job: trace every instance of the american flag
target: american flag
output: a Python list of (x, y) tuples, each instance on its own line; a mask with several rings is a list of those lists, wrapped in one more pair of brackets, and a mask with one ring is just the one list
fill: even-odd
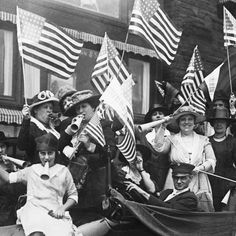
[(129, 163), (135, 160), (136, 156), (136, 147), (135, 142), (134, 142), (130, 133), (125, 130), (123, 135), (121, 132), (119, 135), (120, 141), (118, 141), (117, 147), (118, 147), (120, 151)]
[(128, 161), (133, 161), (136, 157), (135, 145), (134, 126), (133, 118), (132, 101), (132, 87), (134, 84), (131, 74), (121, 85), (116, 78), (113, 78), (108, 86), (102, 95), (100, 99), (102, 102), (110, 106), (114, 110), (115, 114), (124, 126), (124, 136), (120, 134), (123, 132), (118, 132), (121, 139), (117, 146)]
[(100, 121), (99, 116), (96, 111), (95, 113), (89, 122), (86, 126), (84, 130), (86, 132), (99, 144), (102, 146), (106, 145), (105, 144), (105, 138), (104, 136), (102, 127)]
[(198, 48), (198, 46), (197, 45), (194, 49), (193, 54), (187, 69), (181, 85), (181, 92), (186, 102), (187, 102), (194, 107), (197, 112), (204, 114), (205, 112), (205, 106), (206, 100), (203, 91), (199, 89), (199, 87), (202, 83), (204, 80), (204, 76), (203, 72), (204, 70), (200, 55)]
[(126, 80), (129, 75), (129, 73), (125, 64), (121, 62), (121, 58), (118, 52), (107, 35), (106, 32), (104, 38), (104, 39), (98, 56), (96, 62), (96, 64), (93, 71), (92, 76), (91, 82), (95, 89), (101, 94), (103, 93), (109, 83), (111, 79), (111, 78), (116, 77), (120, 84), (125, 80)]
[(59, 27), (47, 21), (45, 18), (19, 8), (17, 8), (17, 30), (19, 50), (21, 55), (24, 59), (26, 61), (35, 65), (43, 67), (47, 69), (56, 74), (62, 78), (69, 78), (73, 74), (78, 61), (81, 50), (83, 43), (82, 41), (77, 41), (72, 38)]
[(236, 45), (236, 20), (230, 12), (224, 7), (224, 46), (226, 47), (232, 45)]
[(182, 33), (182, 32), (177, 30), (171, 21), (166, 14), (161, 8), (157, 0), (136, 0), (133, 9), (129, 27), (129, 31), (142, 37), (150, 43), (159, 57), (164, 60), (169, 66), (174, 59)]

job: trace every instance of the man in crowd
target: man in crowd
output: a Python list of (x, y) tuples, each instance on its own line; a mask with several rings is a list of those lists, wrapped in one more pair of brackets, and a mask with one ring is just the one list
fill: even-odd
[(189, 186), (190, 183), (192, 178), (192, 171), (194, 168), (194, 166), (190, 164), (184, 163), (178, 163), (171, 166), (172, 170), (172, 176), (174, 184), (174, 189), (167, 189), (161, 192), (159, 197), (156, 197), (146, 192), (137, 186), (135, 185), (130, 185), (129, 184), (128, 189), (134, 188), (135, 189), (147, 199), (147, 204), (159, 206), (169, 208), (186, 211), (197, 211), (198, 209), (198, 202), (197, 198), (194, 193), (190, 191)]

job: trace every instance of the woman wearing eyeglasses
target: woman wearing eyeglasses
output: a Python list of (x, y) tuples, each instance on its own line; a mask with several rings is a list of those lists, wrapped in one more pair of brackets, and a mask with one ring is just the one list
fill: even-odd
[(18, 138), (18, 142), (17, 144), (19, 149), (25, 151), (27, 155), (26, 159), (33, 164), (41, 162), (37, 155), (35, 155), (35, 150), (36, 146), (35, 139), (36, 138), (50, 132), (58, 139), (60, 135), (54, 128), (52, 123), (50, 117), (56, 105), (58, 105), (58, 100), (50, 90), (46, 90), (40, 92), (33, 97), (33, 103), (29, 106), (25, 104), (22, 110), (23, 116), (23, 120), (22, 124)]

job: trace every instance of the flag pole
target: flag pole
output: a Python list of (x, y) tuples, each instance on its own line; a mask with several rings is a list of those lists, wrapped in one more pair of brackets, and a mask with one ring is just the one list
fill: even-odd
[[(107, 144), (107, 168), (106, 166), (107, 174), (107, 193), (109, 193), (109, 192), (112, 188), (111, 171), (111, 149), (109, 144)], [(107, 75), (110, 82), (109, 64), (108, 56), (107, 57), (107, 62), (106, 60), (107, 64)], [(107, 41), (106, 39), (106, 52), (107, 50), (106, 54), (108, 55), (108, 46)], [(105, 35), (107, 38), (107, 34), (105, 31)], [(110, 113), (109, 114), (110, 116)], [(111, 125), (112, 127), (112, 124)]]
[(186, 102), (190, 105), (192, 105), (190, 103), (190, 99), (200, 88), (201, 90), (200, 85), (195, 91), (190, 94), (188, 98), (184, 100), (184, 101), (179, 108), (177, 108), (175, 112), (179, 110), (180, 108), (184, 106)]
[[(124, 48), (122, 52), (121, 60), (117, 74), (117, 78), (118, 78), (120, 71), (124, 56), (125, 50)], [(128, 40), (129, 33), (129, 29), (128, 32), (127, 32), (124, 44), (126, 45)]]
[(19, 15), (19, 8), (17, 5), (17, 27), (18, 43), (19, 51), (21, 59), (22, 67), (23, 82), (24, 90), (24, 95), (25, 105), (28, 105), (26, 95), (26, 88), (25, 84), (26, 86), (25, 75), (25, 67), (23, 55), (22, 38), (21, 33), (21, 29)]
[(232, 85), (231, 69), (230, 63), (229, 54), (228, 46), (226, 46), (227, 55), (228, 67), (229, 74), (230, 86), (231, 94), (233, 94)]

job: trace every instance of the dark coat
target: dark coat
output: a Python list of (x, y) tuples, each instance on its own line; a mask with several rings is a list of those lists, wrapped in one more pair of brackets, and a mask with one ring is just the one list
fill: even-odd
[(39, 137), (47, 133), (44, 131), (38, 128), (35, 123), (30, 122), (30, 119), (23, 119), (23, 120), (20, 131), (18, 137), (17, 141), (17, 145), (19, 149), (26, 152), (27, 156), (25, 159), (26, 160), (32, 163), (32, 164), (41, 163), (40, 159), (39, 158), (37, 154), (36, 156), (36, 145), (35, 138)]
[(173, 191), (173, 189), (168, 189), (163, 191), (162, 190), (160, 197), (158, 198), (151, 195), (148, 201), (148, 204), (153, 205), (179, 210), (186, 211), (198, 211), (198, 201), (196, 196), (193, 192), (189, 191), (177, 195), (169, 200), (165, 202), (164, 201)]
[(150, 159), (146, 162), (144, 166), (146, 171), (149, 173), (153, 180), (157, 183), (157, 187), (158, 187), (157, 191), (162, 191), (166, 180), (167, 174), (170, 167), (170, 163), (168, 154), (161, 154), (155, 151), (151, 145), (147, 140), (146, 137), (147, 132), (139, 132), (136, 126), (135, 129), (135, 135), (137, 140), (139, 140), (140, 144), (141, 144), (147, 147), (151, 150), (151, 155)]
[[(27, 155), (26, 156), (24, 160), (28, 161), (32, 164), (34, 164), (41, 163), (40, 159), (37, 153), (36, 152), (36, 143), (34, 139), (48, 133), (44, 130), (41, 130), (36, 124), (30, 121), (30, 119), (23, 119), (23, 120), (19, 134), (17, 140), (17, 146), (19, 149), (20, 150), (25, 151)], [(64, 164), (61, 160), (60, 156), (58, 156), (56, 162), (59, 164)]]
[[(236, 139), (230, 135), (228, 135), (224, 141), (218, 142), (215, 141), (212, 135), (209, 139), (211, 143), (217, 160), (215, 168), (215, 174), (228, 178), (235, 180), (236, 180), (236, 167), (235, 169), (236, 161)], [(209, 179), (211, 184), (213, 196), (213, 201), (214, 207), (216, 211), (221, 211), (223, 206), (221, 202), (223, 198), (228, 191), (232, 186), (232, 183), (228, 181), (217, 178), (209, 175)], [(233, 186), (235, 185), (234, 183)]]
[[(86, 158), (89, 167), (89, 171), (86, 178), (86, 181), (82, 190), (79, 194), (79, 199), (78, 207), (85, 208), (90, 207), (94, 207), (100, 205), (103, 198), (104, 198), (106, 190), (106, 176), (107, 156), (107, 150), (96, 142), (96, 141), (91, 139), (92, 143), (96, 144), (96, 147), (94, 153), (87, 151), (86, 148), (82, 145), (78, 152), (77, 151), (76, 156), (82, 156)], [(113, 158), (116, 150), (114, 133), (111, 129), (110, 123), (105, 122), (101, 122), (102, 127), (106, 142), (107, 145), (108, 143), (111, 147), (111, 155)], [(72, 147), (71, 141), (73, 136), (66, 134), (65, 130), (61, 130), (61, 136), (59, 140), (59, 150), (62, 152), (64, 148), (68, 145)], [(64, 158), (68, 158), (65, 155)]]

